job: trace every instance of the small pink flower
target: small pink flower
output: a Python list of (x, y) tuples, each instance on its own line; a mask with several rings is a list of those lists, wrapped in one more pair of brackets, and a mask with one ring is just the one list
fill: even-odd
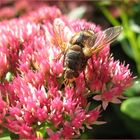
[(5, 77), (5, 75), (7, 72), (9, 68), (9, 64), (7, 56), (8, 56), (8, 53), (6, 48), (0, 47), (0, 68), (1, 66), (0, 73), (0, 80), (4, 75)]
[(75, 112), (73, 117), (74, 117), (72, 120), (72, 126), (76, 129), (78, 129), (82, 127), (83, 122), (84, 122), (86, 117), (85, 112), (84, 110), (77, 110), (77, 112)]
[(62, 102), (60, 97), (56, 97), (52, 100), (51, 105), (52, 108), (51, 109), (55, 111), (59, 111), (60, 112), (63, 108), (63, 102)]
[(33, 133), (33, 129), (25, 124), (26, 125), (23, 125), (20, 129), (20, 133), (19, 134), (21, 139), (26, 137), (28, 139), (34, 139), (35, 137), (35, 135)]
[(69, 125), (71, 124), (66, 124), (68, 125), (65, 125), (62, 131), (63, 138), (64, 136), (67, 140), (67, 137), (69, 139), (70, 137), (71, 139), (74, 133), (72, 126)]
[(49, 19), (51, 23), (53, 20), (53, 19), (58, 17), (61, 16), (61, 13), (59, 9), (54, 6), (55, 7), (50, 7), (42, 6), (38, 8), (38, 10), (31, 12), (29, 12), (26, 16), (22, 17), (30, 21), (38, 22), (42, 22), (46, 20), (47, 19)]
[(98, 107), (93, 110), (89, 111), (87, 115), (86, 116), (86, 122), (88, 125), (91, 124), (95, 123), (99, 117), (100, 113), (100, 110), (101, 106)]
[(56, 128), (59, 127), (60, 124), (64, 121), (63, 118), (62, 113), (57, 111), (58, 112), (52, 112), (52, 115), (51, 113), (50, 118), (52, 123)]
[(55, 140), (53, 139), (58, 140), (60, 139), (60, 133), (58, 132), (54, 133), (50, 128), (47, 128), (46, 130), (49, 136), (50, 136), (49, 140)]
[(6, 102), (4, 102), (0, 97), (0, 124), (2, 124), (4, 118), (6, 113), (6, 105), (7, 107)]
[(15, 16), (16, 9), (12, 7), (3, 7), (5, 8), (1, 8), (0, 13), (0, 19), (7, 19), (11, 18)]

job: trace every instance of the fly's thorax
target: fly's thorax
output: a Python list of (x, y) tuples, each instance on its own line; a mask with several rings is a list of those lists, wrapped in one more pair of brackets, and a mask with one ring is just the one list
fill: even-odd
[(88, 38), (93, 36), (94, 34), (94, 32), (90, 30), (83, 30), (74, 34), (70, 41), (70, 43), (74, 45), (75, 44), (82, 44), (84, 41), (85, 40)]

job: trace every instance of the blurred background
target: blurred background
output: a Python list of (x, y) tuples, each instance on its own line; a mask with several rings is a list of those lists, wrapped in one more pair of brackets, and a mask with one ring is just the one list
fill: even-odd
[(101, 29), (105, 29), (109, 27), (114, 26), (120, 25), (124, 28), (123, 32), (115, 43), (112, 44), (111, 51), (115, 59), (121, 61), (122, 63), (129, 64), (129, 67), (135, 78), (133, 85), (123, 93), (128, 98), (123, 101), (121, 105), (117, 105), (109, 104), (109, 105), (106, 111), (104, 111), (101, 117), (101, 120), (108, 122), (103, 125), (94, 125), (92, 130), (86, 130), (80, 138), (84, 139), (99, 138), (107, 138), (105, 139), (111, 138), (131, 139), (140, 138), (140, 0), (101, 0), (83, 1), (77, 0), (76, 2), (67, 0), (50, 1), (42, 0), (0, 0), (0, 21), (9, 19), (21, 16), (32, 10), (34, 10), (38, 7), (44, 5), (50, 5), (59, 7), (63, 13), (73, 19), (77, 19), (81, 18), (94, 23), (101, 26)]

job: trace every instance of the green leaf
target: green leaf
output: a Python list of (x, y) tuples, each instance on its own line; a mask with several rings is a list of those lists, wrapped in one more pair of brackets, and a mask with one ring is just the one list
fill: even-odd
[(111, 0), (102, 0), (98, 1), (93, 1), (93, 4), (98, 4), (100, 6), (107, 6), (111, 5)]
[(0, 134), (0, 140), (7, 140), (11, 139), (9, 130), (8, 130), (5, 128), (1, 127), (2, 131), (2, 134)]
[(0, 137), (0, 140), (11, 140), (10, 136), (6, 136), (4, 137)]
[(133, 20), (130, 20), (130, 25), (132, 29), (133, 32), (140, 33), (140, 28), (138, 24)]
[(140, 34), (137, 39), (137, 43), (140, 51)]
[(137, 79), (130, 88), (127, 89), (124, 93), (125, 96), (131, 97), (136, 96), (140, 96), (140, 79)]
[(132, 49), (129, 43), (130, 42), (126, 42), (128, 41), (124, 39), (120, 41), (120, 42), (122, 46), (122, 48), (126, 55), (132, 59), (134, 59), (134, 55), (132, 51)]
[(130, 117), (136, 120), (140, 120), (140, 97), (133, 97), (131, 98), (130, 98), (124, 101), (121, 106), (121, 111)]

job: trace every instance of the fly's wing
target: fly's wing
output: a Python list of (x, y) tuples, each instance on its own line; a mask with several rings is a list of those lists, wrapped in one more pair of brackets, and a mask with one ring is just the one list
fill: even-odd
[[(90, 48), (94, 46), (97, 36), (95, 33), (90, 31), (90, 33), (91, 35), (84, 36), (84, 38), (82, 42), (82, 43), (86, 48)], [(89, 32), (89, 31), (88, 30), (88, 32)]]
[(112, 27), (105, 30), (101, 32), (97, 33), (92, 37), (88, 38), (86, 42), (86, 46), (83, 50), (83, 51), (85, 55), (85, 56), (89, 57), (93, 55), (93, 54), (98, 52), (102, 49), (107, 45), (111, 43), (116, 40), (117, 36), (118, 37), (122, 30), (122, 27), (120, 26), (114, 26), (116, 27)]
[(97, 52), (103, 48), (107, 45), (115, 41), (122, 31), (123, 28), (120, 26), (114, 26), (116, 27), (111, 27), (107, 29), (102, 32), (97, 33), (95, 36), (96, 36), (96, 40), (94, 45), (91, 49), (92, 52), (95, 52), (93, 51)]
[(65, 52), (68, 46), (68, 38), (69, 38), (71, 37), (67, 35), (71, 35), (71, 31), (70, 30), (65, 24), (66, 23), (63, 23), (60, 19), (56, 19), (54, 23), (54, 29), (55, 37), (57, 41), (58, 45), (63, 53), (64, 52)]

